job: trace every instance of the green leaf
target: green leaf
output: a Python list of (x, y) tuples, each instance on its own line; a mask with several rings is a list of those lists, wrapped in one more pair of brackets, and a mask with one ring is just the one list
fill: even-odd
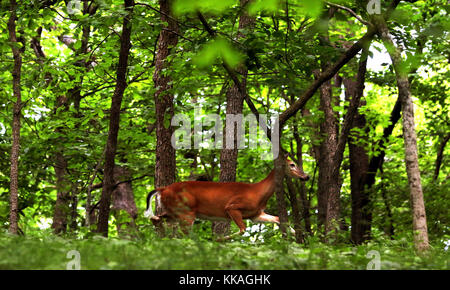
[(323, 1), (321, 0), (303, 0), (302, 2), (305, 14), (313, 18), (316, 18), (320, 16), (322, 9), (323, 5)]
[(175, 15), (179, 15), (183, 14), (192, 13), (198, 11), (215, 13), (216, 14), (220, 13), (236, 4), (236, 1), (230, 0), (213, 1), (209, 0), (176, 0), (173, 4), (173, 10)]
[(228, 41), (222, 38), (218, 38), (210, 42), (205, 45), (193, 60), (196, 65), (201, 68), (205, 68), (214, 64), (214, 63), (218, 57), (221, 57), (223, 61), (232, 67), (236, 66), (242, 61), (242, 57), (240, 53), (235, 49), (231, 45)]
[(78, 49), (77, 50), (81, 48), (81, 41), (76, 41), (74, 44), (74, 49)]
[(278, 10), (279, 4), (279, 0), (257, 0), (251, 2), (248, 8), (248, 11), (250, 15), (254, 15), (262, 11), (271, 12), (275, 12)]

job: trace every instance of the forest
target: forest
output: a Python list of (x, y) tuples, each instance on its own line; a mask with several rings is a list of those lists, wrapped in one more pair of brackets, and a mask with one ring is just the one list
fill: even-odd
[(450, 61), (450, 3), (446, 0), (329, 0), (0, 0), (0, 269), (150, 269), (167, 270), (382, 269), (450, 269), (450, 113)]

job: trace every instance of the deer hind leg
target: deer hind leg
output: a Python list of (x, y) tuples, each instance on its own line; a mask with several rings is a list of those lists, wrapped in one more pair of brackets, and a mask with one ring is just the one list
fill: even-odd
[(180, 226), (182, 231), (185, 235), (188, 235), (191, 229), (196, 217), (196, 213), (194, 211), (190, 211), (179, 215), (178, 217)]
[(218, 239), (219, 241), (224, 240), (228, 240), (234, 237), (234, 236), (241, 235), (245, 232), (246, 226), (243, 220), (241, 211), (239, 210), (233, 209), (230, 209), (226, 210), (227, 213), (230, 217), (236, 224), (239, 228), (239, 232), (234, 233), (224, 237)]
[(279, 218), (278, 216), (274, 216), (267, 214), (263, 212), (260, 215), (255, 218), (252, 219), (252, 221), (257, 222), (267, 222), (279, 224)]
[[(252, 221), (257, 222), (266, 222), (275, 223), (279, 225), (280, 224), (279, 217), (270, 215), (263, 212), (260, 215), (255, 218), (252, 219)], [(289, 227), (291, 233), (295, 235), (295, 230), (291, 227)]]

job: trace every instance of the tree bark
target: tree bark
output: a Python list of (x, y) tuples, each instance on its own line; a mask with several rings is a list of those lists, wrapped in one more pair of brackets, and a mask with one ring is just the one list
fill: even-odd
[(323, 200), (319, 205), (319, 214), (320, 222), (324, 222), (323, 218), (325, 217), (325, 233), (327, 234), (333, 230), (337, 230), (341, 228), (340, 215), (340, 196), (341, 182), (340, 169), (346, 144), (353, 120), (359, 106), (360, 100), (363, 94), (366, 69), (368, 44), (364, 43), (357, 74), (356, 89), (351, 99), (350, 104), (345, 115), (343, 124), (339, 133), (338, 122), (332, 108), (331, 86), (326, 86), (321, 88), (321, 109), (324, 111), (325, 119), (320, 128), (322, 133), (325, 134), (325, 139), (320, 146), (318, 197)]
[(295, 237), (297, 243), (302, 243), (303, 241), (303, 230), (301, 224), (302, 217), (300, 213), (299, 199), (297, 197), (296, 189), (291, 179), (288, 177), (286, 180), (288, 191), (288, 195), (289, 199), (292, 209), (292, 214), (294, 223)]
[[(280, 223), (279, 226), (282, 234), (285, 238), (287, 234), (287, 227), (289, 220), (288, 221), (287, 207), (285, 199), (285, 195), (283, 183), (284, 182), (286, 161), (286, 155), (284, 151), (280, 147), (280, 151), (278, 157), (274, 160), (275, 176), (275, 192), (277, 204), (278, 215)], [(279, 135), (281, 140), (281, 129)]]
[[(154, 96), (155, 100), (156, 114), (156, 136), (157, 140), (156, 149), (155, 178), (155, 188), (162, 187), (172, 184), (175, 180), (175, 150), (171, 144), (171, 137), (174, 129), (170, 126), (170, 121), (174, 114), (172, 86), (171, 84), (172, 78), (164, 73), (162, 69), (167, 69), (169, 66), (167, 59), (170, 54), (170, 50), (178, 43), (178, 37), (176, 33), (178, 30), (178, 23), (169, 15), (172, 15), (170, 7), (172, 1), (166, 0), (160, 0), (161, 20), (168, 23), (161, 31), (159, 37), (155, 63), (155, 71), (153, 76), (153, 80), (156, 88), (156, 92)], [(161, 208), (157, 201), (157, 208), (156, 213), (161, 214)]]
[[(118, 184), (113, 191), (112, 196), (112, 205), (111, 209), (116, 220), (116, 225), (119, 236), (124, 237), (130, 236), (134, 236), (136, 232), (136, 225), (135, 221), (137, 217), (138, 211), (135, 203), (130, 171), (125, 167), (120, 166), (116, 166), (114, 170), (114, 175), (115, 183)], [(123, 212), (125, 210), (126, 214)]]
[[(306, 195), (306, 187), (304, 182), (296, 183), (293, 182), (294, 187), (298, 190), (299, 194), (297, 199), (301, 205), (301, 209), (302, 217), (304, 221), (304, 231), (310, 234), (312, 233), (311, 227), (310, 216), (310, 202)], [(295, 122), (293, 125), (293, 134), (297, 147), (296, 158), (297, 156), (297, 165), (303, 169), (303, 160), (302, 141), (298, 133), (298, 127)], [(298, 184), (300, 186), (294, 186)]]
[[(70, 196), (70, 190), (71, 188), (70, 183), (67, 179), (66, 174), (67, 166), (67, 162), (63, 154), (63, 148), (59, 148), (55, 154), (55, 162), (54, 166), (56, 179), (56, 183), (57, 195), (54, 210), (52, 227), (55, 234), (65, 233), (67, 229), (68, 217), (70, 210), (69, 206)], [(59, 131), (58, 128), (55, 130)]]
[(21, 112), (21, 78), (22, 58), (21, 54), (26, 46), (22, 43), (23, 47), (19, 49), (19, 41), (16, 32), (17, 8), (17, 4), (15, 0), (10, 0), (10, 15), (8, 23), (9, 40), (12, 44), (11, 47), (14, 60), (12, 75), (13, 94), (16, 100), (13, 110), (12, 135), (12, 145), (10, 159), (11, 163), (10, 170), (10, 217), (9, 232), (12, 234), (17, 234), (19, 229), (18, 224), (18, 180), (20, 145)]
[(318, 189), (317, 193), (318, 203), (318, 224), (319, 228), (327, 224), (327, 213), (329, 193), (337, 190), (335, 182), (332, 179), (332, 171), (334, 166), (333, 159), (337, 148), (338, 128), (338, 124), (333, 110), (331, 81), (326, 81), (320, 88), (320, 109), (324, 114), (324, 119), (320, 126), (320, 135), (324, 138), (319, 147), (319, 155), (318, 166), (319, 170), (318, 179)]
[[(320, 135), (323, 139), (319, 147), (319, 153), (318, 168), (319, 168), (317, 197), (318, 199), (318, 228), (325, 226), (325, 234), (330, 223), (328, 220), (333, 218), (339, 210), (339, 200), (330, 203), (330, 198), (336, 199), (338, 195), (338, 182), (333, 179), (334, 158), (337, 149), (339, 129), (339, 125), (336, 114), (333, 110), (334, 105), (334, 101), (331, 78), (322, 84), (319, 89), (320, 103), (319, 107), (323, 114), (323, 120), (319, 126)], [(331, 19), (335, 11), (330, 9), (322, 17), (320, 21), (324, 24), (319, 39), (321, 46), (331, 46), (329, 39), (328, 29), (330, 17)], [(321, 71), (316, 71), (315, 76), (317, 80), (331, 64), (328, 55), (321, 55), (320, 59), (321, 65)], [(330, 215), (328, 218), (328, 211)]]
[[(364, 144), (362, 145), (358, 144), (359, 140), (367, 141), (367, 137), (364, 135), (358, 135), (356, 142), (351, 138), (348, 139), (351, 183), (351, 206), (352, 210), (351, 219), (351, 239), (353, 243), (360, 244), (369, 239), (370, 239), (371, 221), (371, 212), (368, 207), (369, 205), (369, 194), (364, 188), (365, 178), (367, 174), (369, 165), (369, 156)], [(349, 78), (350, 79), (344, 79), (344, 85), (346, 92), (346, 99), (355, 97), (357, 92), (357, 81)], [(352, 128), (356, 128), (363, 130), (366, 126), (366, 119), (364, 115), (357, 112), (352, 123)], [(360, 107), (365, 104), (362, 101)]]
[(115, 157), (117, 146), (117, 141), (119, 129), (120, 117), (120, 111), (123, 95), (127, 85), (126, 76), (129, 53), (131, 44), (130, 37), (131, 39), (131, 15), (134, 4), (134, 0), (124, 0), (125, 8), (128, 14), (124, 17), (120, 45), (119, 60), (117, 70), (116, 84), (114, 93), (112, 97), (112, 101), (110, 111), (110, 119), (107, 143), (106, 144), (105, 154), (104, 177), (99, 209), (99, 214), (97, 228), (97, 232), (100, 233), (106, 237), (108, 236), (108, 223), (110, 212), (111, 196), (114, 185), (114, 177)]
[(378, 30), (378, 34), (382, 40), (391, 58), (395, 71), (399, 96), (401, 101), (403, 119), (402, 117), (405, 152), (405, 158), (406, 168), (410, 190), (411, 203), (413, 219), (414, 240), (416, 249), (420, 252), (426, 251), (429, 247), (425, 207), (424, 203), (418, 159), (417, 144), (417, 139), (415, 130), (414, 115), (414, 105), (412, 99), (409, 82), (405, 68), (404, 62), (401, 57), (401, 52), (399, 48), (395, 46), (390, 36), (388, 28), (384, 19), (380, 16), (375, 16), (374, 21)]

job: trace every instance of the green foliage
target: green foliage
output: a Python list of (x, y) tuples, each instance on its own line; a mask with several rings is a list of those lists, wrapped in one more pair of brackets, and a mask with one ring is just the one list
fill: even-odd
[(81, 270), (122, 270), (139, 269), (202, 270), (251, 269), (255, 270), (318, 269), (350, 269), (365, 270), (372, 257), (366, 255), (371, 251), (377, 251), (380, 255), (380, 270), (399, 269), (449, 269), (449, 252), (434, 248), (425, 256), (416, 256), (412, 244), (405, 239), (397, 241), (383, 240), (360, 246), (352, 246), (344, 244), (332, 246), (322, 243), (311, 237), (305, 246), (276, 239), (261, 243), (241, 242), (237, 241), (225, 243), (204, 240), (198, 237), (178, 239), (158, 238), (152, 235), (136, 240), (128, 240), (112, 238), (107, 239), (96, 236), (80, 240), (56, 237), (48, 233), (42, 233), (37, 236), (29, 237), (15, 237), (4, 234), (0, 234), (0, 269), (52, 269), (57, 270), (66, 269), (68, 262), (72, 260), (66, 256), (69, 251), (75, 250), (80, 253)]

